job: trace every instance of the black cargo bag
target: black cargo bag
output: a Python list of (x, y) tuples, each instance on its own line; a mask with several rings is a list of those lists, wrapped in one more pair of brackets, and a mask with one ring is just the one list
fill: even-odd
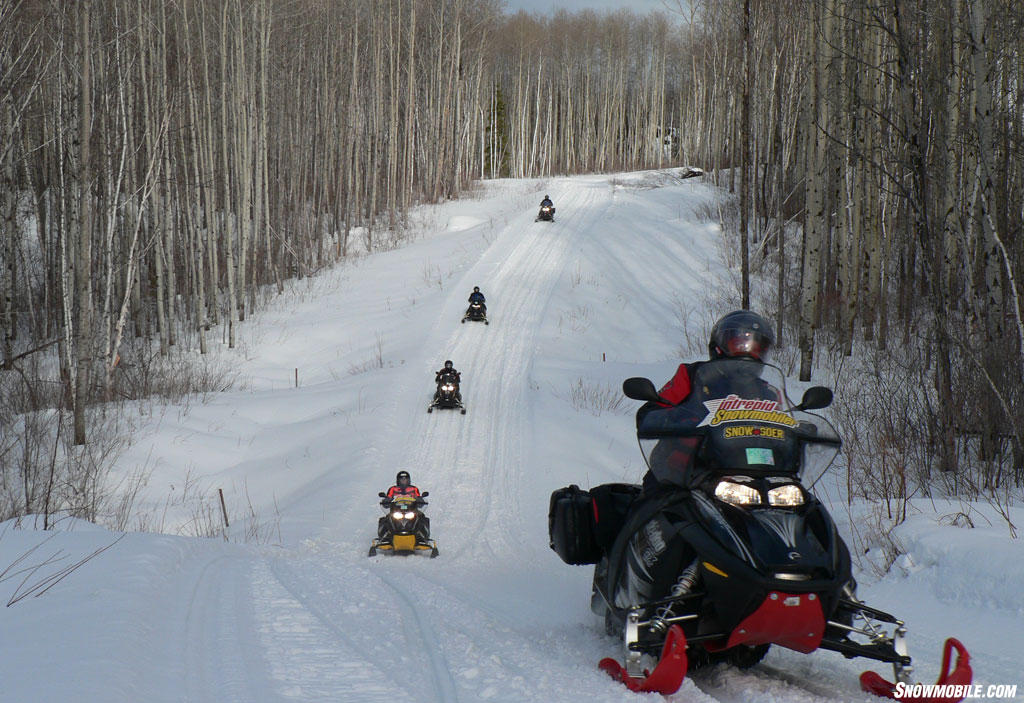
[(593, 487), (588, 491), (592, 501), (591, 517), (594, 521), (594, 535), (598, 548), (604, 552), (610, 551), (630, 512), (632, 505), (642, 489), (639, 485), (620, 483), (610, 483)]
[(549, 534), (550, 546), (565, 563), (575, 565), (595, 564), (600, 558), (602, 553), (595, 540), (593, 509), (590, 494), (575, 485), (553, 491), (549, 505)]

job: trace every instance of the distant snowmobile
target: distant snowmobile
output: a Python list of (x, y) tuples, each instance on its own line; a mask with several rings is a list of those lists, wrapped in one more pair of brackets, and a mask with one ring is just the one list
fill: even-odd
[(543, 221), (554, 222), (554, 216), (555, 208), (552, 206), (542, 206), (540, 209), (535, 221)]
[[(749, 359), (724, 358), (703, 363), (694, 372), (691, 395), (676, 407), (662, 400), (649, 379), (630, 378), (622, 386), (627, 397), (661, 404), (638, 417), (637, 435), (647, 464), (657, 482), (645, 489), (629, 484), (607, 484), (583, 491), (573, 486), (552, 493), (548, 523), (551, 547), (569, 564), (595, 564), (591, 608), (604, 616), (607, 632), (623, 638), (626, 665), (608, 657), (599, 667), (634, 691), (676, 692), (689, 667), (724, 660), (743, 667), (758, 663), (772, 643), (806, 653), (822, 648), (893, 664), (896, 681), (909, 685), (911, 670), (903, 622), (856, 599), (849, 552), (824, 505), (809, 492), (839, 451), (841, 439), (826, 419), (805, 411), (829, 406), (833, 393), (825, 387), (809, 388), (800, 404), (790, 408), (781, 370)], [(946, 640), (940, 684), (967, 685), (973, 679), (968, 653), (959, 641)], [(861, 675), (862, 688), (877, 695), (895, 698), (896, 685), (869, 671)], [(644, 659), (660, 658), (650, 673)], [(950, 670), (952, 651), (958, 659)]]
[(546, 194), (544, 198), (541, 202), (539, 214), (535, 219), (535, 221), (545, 221), (554, 222), (554, 216), (555, 210), (553, 203)]
[(468, 319), (472, 321), (483, 321), (485, 325), (489, 324), (486, 315), (487, 310), (485, 297), (481, 291), (479, 286), (474, 286), (473, 290), (468, 299), (469, 305), (461, 321), (463, 324)]
[(486, 304), (479, 302), (472, 302), (468, 307), (461, 321), (463, 324), (467, 321), (482, 321), (485, 325), (489, 325), (486, 314)]
[(437, 374), (437, 389), (427, 412), (431, 414), (434, 408), (449, 409), (459, 409), (462, 415), (466, 414), (466, 410), (463, 404), (460, 389), (460, 375), (452, 369), (445, 369)]
[(429, 552), (431, 558), (437, 557), (439, 552), (435, 541), (430, 538), (430, 520), (422, 513), (422, 507), (427, 504), (422, 498), (429, 496), (429, 491), (424, 491), (421, 496), (405, 495), (396, 495), (389, 499), (384, 492), (379, 493), (381, 504), (388, 513), (378, 520), (378, 536), (369, 549), (368, 556), (375, 556), (379, 550), (396, 554), (409, 554)]

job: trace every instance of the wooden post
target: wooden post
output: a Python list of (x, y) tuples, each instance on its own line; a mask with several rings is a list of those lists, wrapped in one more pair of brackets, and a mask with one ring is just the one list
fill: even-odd
[(222, 511), (225, 527), (229, 527), (228, 517), (222, 489), (218, 489)]

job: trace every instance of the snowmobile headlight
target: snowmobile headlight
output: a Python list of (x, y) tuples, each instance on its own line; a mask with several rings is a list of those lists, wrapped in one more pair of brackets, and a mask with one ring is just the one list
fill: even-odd
[(392, 513), (391, 517), (396, 520), (397, 520), (403, 519), (403, 513), (400, 511), (396, 511)]
[(404, 513), (404, 517), (405, 519), (410, 520), (414, 518), (415, 517), (415, 513), (411, 511), (409, 512)]
[(768, 491), (768, 503), (773, 506), (784, 507), (793, 507), (803, 505), (805, 501), (801, 490), (796, 484), (789, 484), (773, 488)]
[(749, 486), (728, 481), (720, 481), (715, 488), (715, 497), (724, 502), (739, 506), (760, 505), (762, 501), (760, 492)]
[(450, 384), (443, 386), (443, 390), (447, 391), (451, 391), (454, 390), (454, 386)]

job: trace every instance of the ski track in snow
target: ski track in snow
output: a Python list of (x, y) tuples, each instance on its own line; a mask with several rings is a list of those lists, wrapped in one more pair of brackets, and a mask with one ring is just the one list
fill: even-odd
[(209, 692), (218, 691), (218, 700), (239, 701), (252, 700), (256, 694), (253, 684), (264, 677), (252, 669), (252, 662), (259, 661), (258, 652), (253, 652), (254, 634), (248, 627), (252, 620), (247, 608), (249, 601), (249, 563), (238, 557), (225, 556), (207, 562), (196, 577), (184, 620), (185, 632), (180, 641), (185, 643), (184, 659), (188, 675), (186, 682), (189, 699), (197, 701), (211, 700)]

